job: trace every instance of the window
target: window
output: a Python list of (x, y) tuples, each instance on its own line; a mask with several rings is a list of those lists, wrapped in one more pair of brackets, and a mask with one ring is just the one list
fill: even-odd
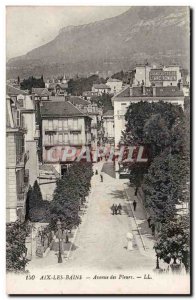
[(128, 104), (126, 103), (121, 103), (121, 106), (126, 106)]
[(67, 143), (68, 143), (68, 134), (65, 133), (64, 136), (64, 142)]
[(77, 145), (78, 141), (78, 135), (79, 134), (75, 133), (73, 135), (73, 143), (76, 143)]
[(48, 123), (49, 130), (52, 130), (53, 128), (53, 121), (51, 120), (49, 120)]
[(17, 110), (16, 123), (17, 126), (20, 126), (20, 112), (21, 111)]
[(63, 121), (61, 120), (59, 120), (59, 130), (62, 130), (63, 128)]
[(59, 135), (59, 143), (62, 144), (63, 142), (63, 134), (61, 132)]

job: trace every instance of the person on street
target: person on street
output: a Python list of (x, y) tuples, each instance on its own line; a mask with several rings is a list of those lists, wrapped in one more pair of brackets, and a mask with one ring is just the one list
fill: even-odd
[(122, 207), (120, 203), (117, 208), (118, 211), (121, 216), (121, 213)]
[(103, 182), (103, 175), (101, 173), (100, 176), (101, 182)]
[(151, 226), (152, 234), (154, 237), (155, 233), (155, 226), (154, 222)]
[(134, 211), (136, 211), (137, 203), (135, 200), (135, 198), (133, 202)]
[(97, 168), (95, 174), (98, 175), (98, 171)]
[(117, 215), (118, 211), (118, 208), (116, 204), (114, 206), (115, 215)]
[(115, 206), (114, 203), (111, 207), (112, 213), (113, 216), (115, 212)]
[(149, 216), (147, 220), (149, 228), (151, 227), (151, 217)]

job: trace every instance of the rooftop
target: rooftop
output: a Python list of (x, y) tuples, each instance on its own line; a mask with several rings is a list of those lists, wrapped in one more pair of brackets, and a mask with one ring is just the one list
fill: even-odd
[(21, 95), (28, 95), (28, 92), (23, 90), (19, 89), (7, 84), (6, 87), (6, 94), (9, 95), (15, 96), (23, 94)]
[(114, 110), (108, 110), (102, 115), (105, 116), (114, 116)]
[(33, 93), (39, 96), (49, 96), (50, 94), (50, 93), (47, 88), (32, 88), (32, 93)]
[(93, 87), (96, 89), (110, 89), (110, 87), (105, 84), (93, 84)]
[(120, 82), (122, 81), (114, 78), (110, 78), (106, 81), (109, 82)]
[[(141, 86), (136, 86), (136, 87), (129, 88), (131, 87), (126, 87), (123, 91), (119, 92), (114, 98), (131, 97), (153, 97), (153, 87), (145, 87), (145, 93), (143, 93), (143, 87)], [(181, 90), (176, 86), (169, 86), (165, 87), (154, 87), (156, 91), (156, 97), (183, 97), (183, 91)], [(130, 89), (132, 89), (132, 95), (130, 95)]]
[(63, 117), (80, 116), (86, 117), (88, 116), (84, 114), (77, 108), (71, 103), (67, 101), (44, 101), (41, 107), (41, 116), (44, 117)]

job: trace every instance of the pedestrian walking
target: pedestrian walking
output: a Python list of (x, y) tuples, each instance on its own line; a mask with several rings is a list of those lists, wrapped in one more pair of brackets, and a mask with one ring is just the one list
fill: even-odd
[(100, 176), (101, 182), (103, 182), (103, 175), (101, 173)]
[(115, 206), (114, 203), (111, 207), (112, 213), (113, 216), (115, 212)]
[(151, 217), (149, 216), (147, 220), (149, 228), (151, 227)]
[(114, 206), (115, 215), (117, 215), (118, 211), (118, 208), (116, 204)]
[(97, 168), (95, 174), (98, 175), (98, 171)]
[(135, 199), (134, 199), (133, 203), (134, 211), (136, 211), (137, 203)]
[(151, 226), (152, 234), (153, 235), (155, 235), (155, 226), (154, 222)]
[(121, 213), (122, 207), (120, 203), (117, 208), (118, 211), (121, 216)]

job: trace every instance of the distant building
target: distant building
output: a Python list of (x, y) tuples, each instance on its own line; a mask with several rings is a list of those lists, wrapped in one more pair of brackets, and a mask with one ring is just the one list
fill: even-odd
[(134, 87), (135, 86), (139, 86), (143, 85), (147, 87), (154, 86), (152, 85), (159, 86), (163, 86), (163, 87), (172, 85), (173, 86), (177, 86), (180, 81), (181, 81), (182, 77), (181, 75), (180, 66), (175, 65), (163, 66), (159, 65), (155, 65), (151, 66), (147, 64), (141, 64), (136, 66), (134, 70), (135, 74), (133, 82)]
[(93, 100), (93, 98), (98, 96), (98, 92), (88, 91), (84, 91), (82, 95), (85, 100)]
[(110, 77), (107, 81), (106, 85), (107, 83), (107, 86), (111, 87), (110, 88), (110, 93), (115, 94), (121, 91), (122, 89), (122, 81), (117, 79), (111, 78)]
[(97, 93), (98, 96), (99, 94), (99, 96), (105, 93), (109, 93), (110, 91), (110, 87), (105, 84), (93, 84), (92, 91), (93, 92)]
[(104, 138), (105, 142), (108, 142), (113, 144), (114, 142), (114, 112), (113, 110), (110, 110), (106, 111), (103, 115), (103, 122)]
[(170, 103), (174, 105), (180, 105), (184, 109), (184, 96), (183, 92), (181, 88), (175, 86), (159, 87), (154, 86), (152, 87), (147, 87), (143, 86), (133, 87), (127, 86), (119, 93), (112, 98), (112, 102), (114, 107), (114, 118), (115, 140), (115, 146), (118, 146), (121, 138), (122, 132), (125, 128), (125, 114), (130, 103), (136, 103), (141, 101), (154, 102), (162, 101)]
[(37, 100), (45, 101), (49, 100), (50, 93), (47, 88), (32, 88), (32, 94), (34, 98), (34, 100), (38, 101)]

